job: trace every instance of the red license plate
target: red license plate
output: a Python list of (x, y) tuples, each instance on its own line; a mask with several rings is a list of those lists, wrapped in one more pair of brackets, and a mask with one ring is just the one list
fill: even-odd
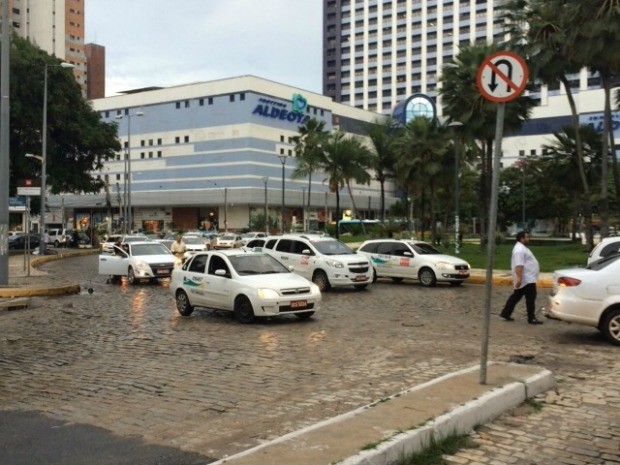
[(305, 300), (299, 300), (297, 301), (292, 301), (290, 306), (291, 306), (292, 309), (303, 309), (307, 308), (307, 301)]
[(357, 281), (365, 281), (367, 280), (367, 276), (365, 275), (358, 275), (360, 276), (356, 276), (354, 280)]

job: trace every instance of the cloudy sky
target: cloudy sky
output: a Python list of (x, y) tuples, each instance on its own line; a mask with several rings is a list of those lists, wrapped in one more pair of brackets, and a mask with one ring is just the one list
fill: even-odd
[(125, 90), (149, 86), (167, 86), (250, 74), (298, 87), (305, 90), (321, 93), (322, 69), (322, 0), (88, 0), (85, 4), (85, 43), (98, 43), (106, 48), (106, 97)]

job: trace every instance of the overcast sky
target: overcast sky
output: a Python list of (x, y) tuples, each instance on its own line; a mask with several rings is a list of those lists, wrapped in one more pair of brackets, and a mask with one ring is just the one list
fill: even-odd
[(88, 0), (85, 4), (85, 43), (95, 43), (106, 47), (106, 96), (114, 95), (120, 91), (149, 86), (167, 86), (232, 77), (249, 74), (319, 93), (322, 89), (322, 0)]

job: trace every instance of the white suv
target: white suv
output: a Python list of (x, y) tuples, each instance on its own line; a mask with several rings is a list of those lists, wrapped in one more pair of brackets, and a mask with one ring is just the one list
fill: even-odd
[(334, 287), (352, 286), (358, 289), (365, 289), (372, 280), (372, 267), (369, 260), (365, 257), (357, 254), (343, 243), (333, 238), (304, 235), (285, 235), (268, 239), (262, 251), (271, 255), (287, 266), (292, 266), (294, 272), (315, 283), (322, 292)]

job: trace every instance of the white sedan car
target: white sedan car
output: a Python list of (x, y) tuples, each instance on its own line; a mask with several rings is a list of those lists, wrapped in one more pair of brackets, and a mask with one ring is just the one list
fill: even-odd
[(380, 239), (364, 241), (356, 253), (367, 256), (371, 261), (373, 266), (374, 280), (381, 277), (387, 277), (398, 283), (404, 279), (417, 279), (423, 286), (432, 287), (438, 282), (447, 282), (454, 286), (458, 286), (470, 276), (470, 266), (466, 261), (454, 256), (443, 254), (428, 243), (413, 240), (397, 239)]
[(553, 273), (553, 287), (549, 300), (548, 317), (571, 323), (575, 323), (594, 327), (603, 332), (611, 344), (620, 345), (620, 253), (616, 253), (593, 263), (584, 268), (575, 268), (558, 270)]
[(159, 242), (132, 242), (123, 244), (121, 248), (113, 246), (113, 253), (103, 253), (99, 255), (99, 274), (110, 275), (114, 281), (122, 276), (126, 276), (128, 283), (133, 284), (145, 280), (155, 280), (170, 277), (174, 268), (181, 267), (181, 261), (172, 254), (169, 249)]
[(214, 247), (216, 249), (230, 249), (239, 248), (244, 246), (243, 240), (240, 235), (232, 234), (225, 233), (218, 237), (216, 243)]
[(271, 256), (260, 252), (249, 252), (242, 249), (202, 252), (196, 254), (180, 268), (173, 271), (169, 288), (176, 301), (177, 309), (181, 315), (188, 316), (198, 307), (232, 311), (239, 322), (250, 323), (257, 317), (271, 317), (294, 314), (301, 319), (310, 318), (317, 309), (321, 299), (321, 293), (316, 285), (291, 271)]

